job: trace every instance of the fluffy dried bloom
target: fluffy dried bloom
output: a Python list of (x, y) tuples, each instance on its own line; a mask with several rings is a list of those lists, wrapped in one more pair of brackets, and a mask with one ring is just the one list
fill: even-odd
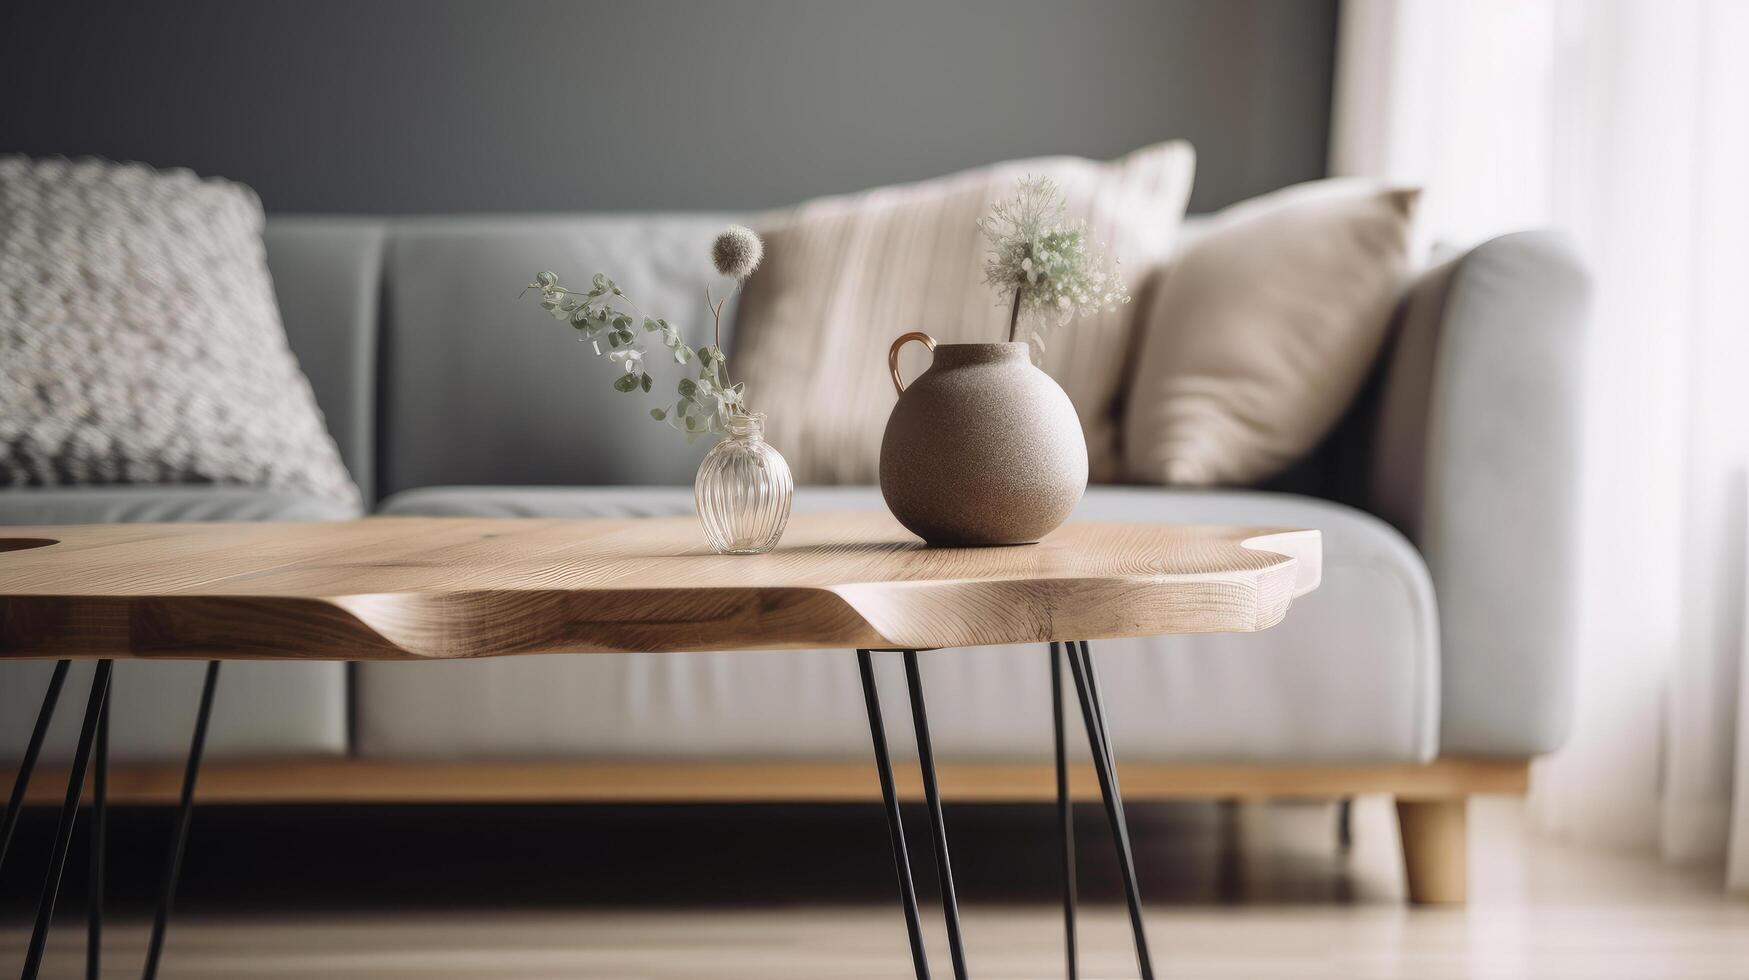
[(731, 225), (716, 237), (711, 249), (713, 262), (718, 272), (724, 276), (743, 281), (755, 271), (763, 256), (763, 243), (756, 233), (742, 225)]
[[(1114, 263), (1108, 263), (1099, 249), (1088, 242), (1084, 223), (1069, 224), (1064, 202), (1053, 182), (1044, 176), (1023, 178), (1013, 199), (994, 205), (991, 214), (977, 224), (991, 247), (985, 265), (985, 282), (996, 287), (999, 302), (1012, 307), (1011, 337), (1023, 317), (1054, 318), (1057, 326), (1065, 325), (1079, 314), (1095, 312), (1129, 302), (1128, 291)], [(1031, 332), (1030, 340), (1036, 347), (1043, 347), (1042, 324)]]

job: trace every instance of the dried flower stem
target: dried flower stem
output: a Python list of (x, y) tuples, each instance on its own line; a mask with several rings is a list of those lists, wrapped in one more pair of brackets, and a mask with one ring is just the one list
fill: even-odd
[(646, 315), (610, 277), (597, 272), (587, 293), (566, 288), (552, 271), (539, 272), (525, 289), (540, 290), (540, 306), (556, 319), (571, 325), (596, 353), (617, 365), (622, 373), (612, 382), (616, 391), (652, 393), (655, 381), (645, 368), (648, 349), (638, 331), (661, 342), (677, 365), (697, 364), (696, 376), (679, 378), (673, 406), (651, 408), (650, 417), (685, 432), (689, 441), (698, 434), (728, 432), (728, 420), (746, 412), (742, 386), (730, 383), (722, 350), (721, 313), (735, 290), (756, 270), (763, 255), (763, 243), (751, 229), (732, 224), (712, 242), (712, 259), (716, 270), (736, 282), (720, 301), (713, 297), (707, 284), (703, 290), (714, 321), (713, 346), (695, 349), (687, 345), (677, 329), (664, 320)]
[[(729, 297), (727, 294), (722, 300), (713, 301), (708, 284), (704, 288), (707, 301), (707, 306), (713, 314), (714, 325), (713, 346), (720, 356), (722, 352), (721, 339), (721, 312)], [(723, 384), (727, 387), (730, 383), (726, 370), (726, 356), (720, 360)]]
[[(614, 362), (622, 371), (612, 385), (620, 393), (653, 392), (654, 380), (644, 366), (648, 351), (636, 330), (639, 322), (621, 304), (639, 315), (642, 333), (657, 337), (678, 365), (697, 364), (696, 376), (679, 378), (674, 405), (650, 409), (651, 417), (685, 432), (689, 440), (701, 434), (726, 432), (729, 418), (745, 412), (742, 389), (727, 382), (724, 361), (717, 346), (693, 350), (667, 321), (645, 315), (610, 278), (597, 272), (587, 293), (561, 286), (556, 273), (540, 272), (527, 288), (540, 290), (542, 309), (579, 331), (579, 339), (590, 341), (597, 355)], [(718, 320), (719, 338), (722, 303), (712, 301), (711, 307)], [(601, 350), (604, 341), (610, 350)]]

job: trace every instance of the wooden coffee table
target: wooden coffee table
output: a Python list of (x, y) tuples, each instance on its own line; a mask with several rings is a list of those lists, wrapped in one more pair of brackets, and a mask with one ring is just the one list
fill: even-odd
[[(582, 520), (381, 517), (327, 524), (149, 524), (0, 528), (0, 659), (59, 659), (17, 777), (0, 838), (1, 862), (71, 658), (97, 660), (23, 976), (37, 974), (88, 769), (92, 769), (94, 820), (103, 821), (108, 719), (105, 705), (114, 658), (209, 660), (148, 955), (146, 977), (154, 976), (180, 864), (220, 660), (424, 660), (566, 652), (659, 652), (818, 648), (855, 649), (914, 965), (919, 978), (929, 975), (871, 654), (894, 650), (903, 656), (954, 973), (964, 978), (966, 966), (918, 660), (919, 651), (992, 644), (1049, 643), (1069, 970), (1074, 970), (1074, 897), (1060, 664), (1069, 665), (1122, 875), (1141, 974), (1152, 977), (1122, 801), (1090, 639), (1268, 628), (1320, 580), (1321, 542), (1318, 531), (1110, 523), (1070, 523), (1032, 547), (928, 549), (884, 513), (796, 515), (780, 547), (765, 556), (717, 556), (705, 549), (694, 519)], [(93, 850), (93, 882), (101, 883), (102, 848)], [(93, 957), (102, 920), (92, 919)]]

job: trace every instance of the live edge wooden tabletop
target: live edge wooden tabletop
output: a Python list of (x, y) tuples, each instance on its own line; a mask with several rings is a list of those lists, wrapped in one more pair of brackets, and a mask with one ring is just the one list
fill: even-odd
[(0, 528), (0, 658), (89, 658), (418, 660), (555, 652), (624, 652), (802, 648), (929, 648), (1191, 632), (1260, 630), (1279, 622), (1293, 600), (1320, 581), (1321, 543), (1318, 531), (1121, 523), (1070, 523), (1031, 547), (929, 549), (884, 513), (796, 514), (778, 548), (764, 557), (710, 554), (694, 518), (595, 520), (380, 517), (337, 523), (146, 524)]

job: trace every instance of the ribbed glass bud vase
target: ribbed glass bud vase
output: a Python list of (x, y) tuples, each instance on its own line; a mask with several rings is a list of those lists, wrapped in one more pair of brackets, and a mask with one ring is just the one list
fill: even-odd
[(790, 515), (794, 489), (792, 474), (784, 458), (763, 439), (765, 415), (757, 413), (730, 417), (727, 434), (705, 457), (695, 479), (695, 504), (709, 545), (719, 554), (762, 554), (770, 551), (779, 542)]

